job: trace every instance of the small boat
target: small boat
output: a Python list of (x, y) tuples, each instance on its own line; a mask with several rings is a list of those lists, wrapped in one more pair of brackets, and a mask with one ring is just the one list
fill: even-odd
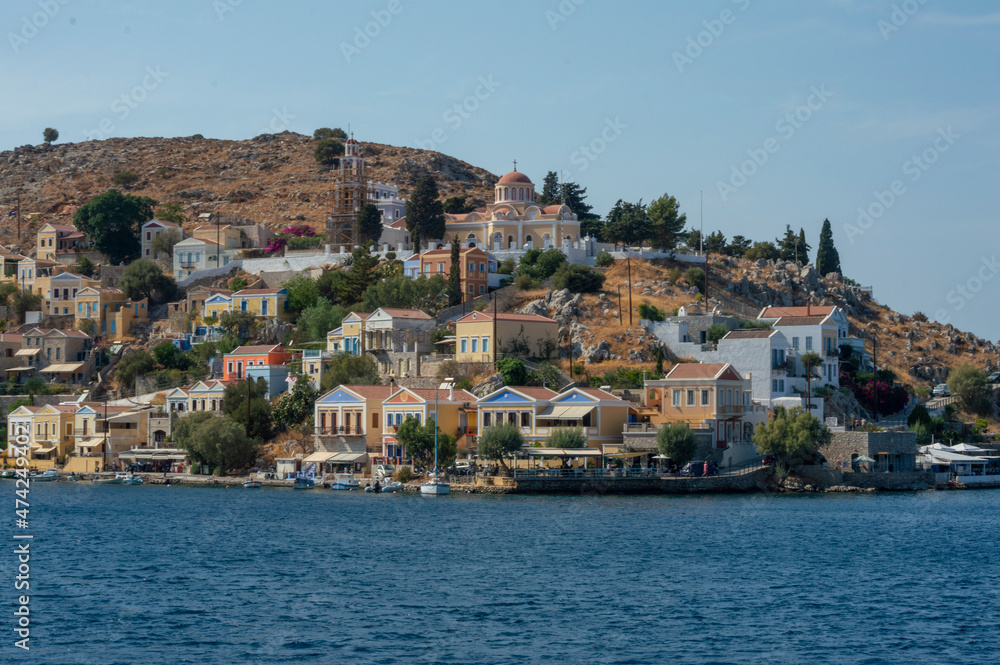
[(0, 473), (0, 478), (5, 479), (13, 479), (16, 475), (16, 471), (13, 469), (8, 469)]
[(139, 485), (143, 484), (143, 480), (141, 476), (138, 476), (131, 473), (118, 473), (115, 477), (122, 476), (122, 484), (129, 485)]
[(112, 477), (108, 476), (104, 477), (94, 477), (91, 484), (110, 485), (120, 485), (124, 484), (124, 479), (119, 475), (121, 474), (117, 474)]
[(420, 485), (420, 493), (423, 495), (446, 495), (450, 493), (450, 484), (447, 482), (439, 478), (436, 472), (428, 481)]
[(49, 469), (40, 474), (29, 475), (29, 480), (32, 482), (51, 482), (58, 479), (58, 473), (53, 469)]
[(293, 484), (293, 489), (310, 489), (315, 487), (315, 482), (313, 478), (309, 478), (299, 477), (301, 478), (296, 478)]
[(243, 483), (243, 488), (262, 488), (262, 483), (258, 481), (254, 480), (249, 480)]
[(67, 481), (76, 482), (82, 480), (79, 476), (75, 474), (70, 474), (66, 479)]
[(332, 490), (339, 491), (347, 491), (357, 489), (361, 486), (359, 482), (352, 474), (336, 474), (333, 481), (330, 486)]

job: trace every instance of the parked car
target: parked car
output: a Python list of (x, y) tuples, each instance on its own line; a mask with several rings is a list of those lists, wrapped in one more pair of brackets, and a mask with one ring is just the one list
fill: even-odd
[(938, 397), (945, 397), (949, 395), (947, 384), (939, 384), (934, 387), (932, 392), (933, 396)]
[(457, 462), (452, 468), (452, 472), (457, 475), (472, 475), (476, 472), (476, 468), (474, 464), (467, 461), (460, 462)]
[(1000, 383), (1000, 372), (994, 372), (988, 375), (988, 382), (992, 384)]
[(692, 460), (683, 467), (680, 472), (680, 476), (699, 477), (704, 475), (704, 470), (705, 460)]
[(377, 478), (391, 478), (395, 470), (394, 466), (390, 464), (378, 464), (373, 471), (373, 475)]

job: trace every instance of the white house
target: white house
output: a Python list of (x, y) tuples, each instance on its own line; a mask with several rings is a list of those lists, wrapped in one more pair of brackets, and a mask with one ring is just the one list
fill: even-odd
[(141, 257), (154, 260), (167, 257), (158, 254), (153, 248), (153, 241), (159, 236), (167, 233), (175, 229), (179, 235), (183, 237), (180, 227), (176, 224), (168, 221), (153, 219), (143, 224), (141, 231)]
[(214, 241), (195, 238), (189, 238), (179, 242), (174, 246), (173, 263), (173, 271), (175, 280), (182, 280), (188, 277), (197, 270), (204, 270), (228, 265), (230, 261), (236, 259), (238, 250), (226, 249)]

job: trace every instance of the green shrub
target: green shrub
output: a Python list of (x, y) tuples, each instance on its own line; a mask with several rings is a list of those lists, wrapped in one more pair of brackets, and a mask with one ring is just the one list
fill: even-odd
[(514, 280), (514, 284), (517, 289), (523, 291), (534, 290), (540, 286), (540, 281), (533, 279), (530, 275), (524, 274), (519, 274)]
[(704, 289), (705, 273), (703, 269), (696, 267), (690, 267), (683, 273), (690, 287), (691, 286), (697, 287), (702, 293)]
[(596, 257), (595, 261), (595, 265), (599, 267), (608, 267), (614, 264), (615, 260), (613, 256), (606, 251), (602, 250)]
[(720, 323), (715, 323), (707, 331), (706, 336), (708, 341), (712, 343), (716, 343), (728, 334), (729, 330), (728, 327)]
[(138, 175), (130, 171), (119, 171), (113, 175), (112, 180), (114, 185), (127, 188), (135, 184), (139, 179)]
[(652, 322), (663, 321), (666, 319), (663, 311), (656, 307), (647, 303), (641, 303), (638, 309), (639, 314), (641, 319), (645, 319)]
[(406, 483), (412, 480), (414, 476), (411, 466), (401, 466), (393, 473), (393, 480), (402, 483)]
[(679, 268), (675, 267), (669, 271), (668, 276), (668, 280), (671, 285), (676, 285), (682, 276), (682, 272)]
[(564, 265), (552, 276), (552, 285), (555, 290), (567, 289), (574, 293), (591, 293), (600, 291), (605, 281), (605, 275), (585, 265)]

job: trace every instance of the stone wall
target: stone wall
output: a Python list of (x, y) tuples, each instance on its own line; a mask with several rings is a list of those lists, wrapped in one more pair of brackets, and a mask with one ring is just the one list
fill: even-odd
[(821, 451), (831, 465), (835, 466), (842, 462), (850, 462), (853, 455), (874, 457), (876, 453), (884, 452), (893, 455), (916, 455), (916, 435), (911, 432), (833, 432), (831, 443)]
[(845, 486), (865, 489), (870, 488), (888, 491), (931, 489), (935, 486), (934, 474), (930, 471), (920, 471), (896, 473), (869, 473), (847, 472), (820, 466), (802, 466), (797, 469), (797, 475), (809, 480), (821, 487)]
[(744, 493), (762, 490), (770, 469), (762, 469), (754, 472), (737, 476), (720, 476), (696, 478), (662, 478), (656, 477), (636, 478), (517, 478), (515, 492), (521, 494), (654, 494)]

